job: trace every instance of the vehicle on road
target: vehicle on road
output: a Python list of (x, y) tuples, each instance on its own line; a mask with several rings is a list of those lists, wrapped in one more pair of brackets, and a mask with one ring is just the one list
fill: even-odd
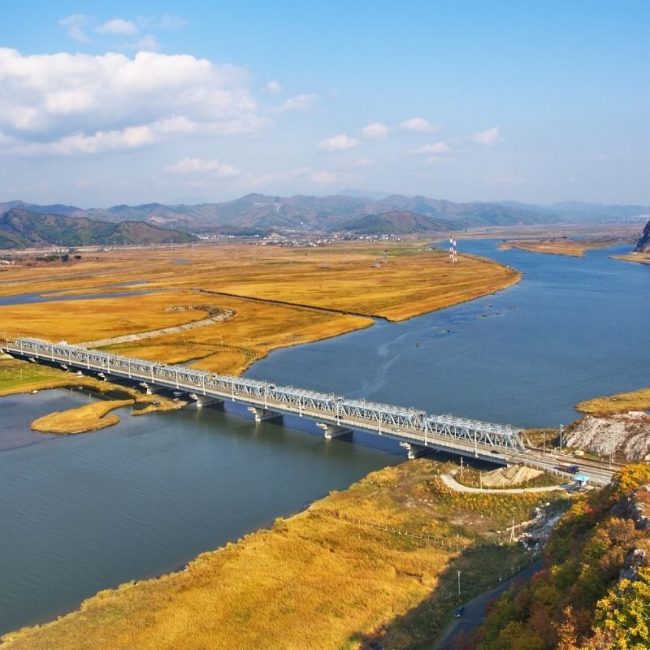
[(574, 474), (578, 473), (580, 470), (580, 466), (576, 464), (560, 463), (559, 464), (557, 468), (562, 471)]
[(464, 615), (465, 609), (464, 605), (460, 607), (456, 608), (453, 613), (453, 617), (456, 618), (460, 618)]

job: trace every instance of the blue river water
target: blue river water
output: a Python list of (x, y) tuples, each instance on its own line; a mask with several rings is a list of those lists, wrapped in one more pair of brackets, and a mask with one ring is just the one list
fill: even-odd
[[(119, 425), (95, 433), (69, 437), (47, 436), (29, 431), (30, 421), (43, 414), (86, 403), (91, 398), (81, 392), (57, 390), (0, 399), (0, 633), (57, 616), (77, 606), (83, 598), (123, 582), (174, 570), (205, 550), (212, 549), (301, 508), (332, 490), (343, 488), (375, 469), (402, 461), (397, 445), (358, 434), (355, 441), (325, 440), (313, 424), (290, 417), (283, 424), (255, 424), (240, 406), (222, 412), (209, 408), (133, 417), (123, 408)], [(467, 304), (395, 324), (379, 320), (373, 327), (323, 342), (277, 351), (255, 365), (247, 376), (464, 416), (528, 426), (566, 424), (575, 418), (574, 403), (591, 396), (650, 385), (648, 358), (650, 338), (650, 268), (608, 259), (614, 251), (594, 251), (582, 259), (497, 250), (495, 241), (459, 242), (459, 250), (490, 256), (525, 273), (518, 286)]]
[(584, 259), (497, 249), (497, 241), (459, 241), (459, 250), (489, 257), (523, 272), (523, 281), (507, 290), (458, 306), (395, 324), (379, 320), (372, 328), (301, 347), (278, 350), (254, 365), (246, 376), (373, 400), (421, 408), (431, 413), (451, 413), (460, 416), (529, 427), (565, 425), (578, 417), (574, 407), (580, 400), (650, 385), (650, 267), (611, 259), (611, 255), (625, 251), (627, 247), (590, 251)]

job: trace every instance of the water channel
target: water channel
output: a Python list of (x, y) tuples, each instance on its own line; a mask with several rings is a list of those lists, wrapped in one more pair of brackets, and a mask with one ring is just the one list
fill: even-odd
[[(291, 417), (282, 424), (255, 425), (243, 410), (189, 410), (132, 418), (125, 408), (120, 425), (96, 433), (66, 438), (30, 433), (29, 422), (43, 414), (85, 403), (90, 397), (81, 392), (57, 390), (0, 399), (0, 633), (62, 614), (100, 589), (178, 568), (202, 551), (216, 547), (301, 508), (330, 490), (343, 488), (373, 470), (403, 460), (395, 445), (378, 446), (369, 436), (358, 436), (359, 445), (343, 440), (325, 441), (314, 425)], [(498, 250), (494, 242), (461, 242), (460, 249), (492, 257), (524, 271), (524, 282), (502, 293), (395, 325), (380, 320), (372, 328), (323, 342), (275, 352), (249, 370), (249, 376), (344, 394), (520, 425), (555, 425), (575, 419), (574, 402), (595, 395), (649, 385), (647, 356), (650, 340), (650, 268), (611, 260), (612, 251), (596, 251), (581, 259)]]

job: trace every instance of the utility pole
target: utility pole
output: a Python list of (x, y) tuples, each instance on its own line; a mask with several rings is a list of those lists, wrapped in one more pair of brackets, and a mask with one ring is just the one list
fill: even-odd
[(563, 426), (561, 423), (559, 427), (560, 439), (560, 453), (562, 452), (563, 446)]
[(458, 593), (459, 598), (461, 595), (461, 571), (459, 570), (457, 570), (457, 575)]
[(460, 460), (460, 475), (462, 479), (463, 469), (463, 458), (461, 455)]

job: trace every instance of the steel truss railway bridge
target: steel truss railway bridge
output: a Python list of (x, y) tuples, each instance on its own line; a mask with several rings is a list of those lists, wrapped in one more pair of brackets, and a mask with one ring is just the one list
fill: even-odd
[[(61, 342), (53, 344), (39, 339), (19, 338), (0, 343), (0, 349), (11, 356), (80, 372), (93, 373), (103, 378), (117, 378), (137, 384), (148, 391), (163, 388), (183, 393), (200, 407), (209, 403), (238, 402), (248, 407), (257, 422), (276, 419), (289, 414), (314, 420), (328, 439), (359, 430), (397, 440), (411, 458), (429, 450), (445, 452), (500, 464), (514, 462), (553, 470), (558, 460), (526, 448), (522, 439), (522, 430), (507, 425), (495, 424), (447, 415), (430, 415), (418, 409), (346, 398), (335, 394), (318, 392), (289, 386), (280, 386), (267, 382), (191, 369), (181, 365), (170, 365), (111, 354)], [(598, 482), (607, 482), (613, 473), (600, 469), (602, 476)]]

